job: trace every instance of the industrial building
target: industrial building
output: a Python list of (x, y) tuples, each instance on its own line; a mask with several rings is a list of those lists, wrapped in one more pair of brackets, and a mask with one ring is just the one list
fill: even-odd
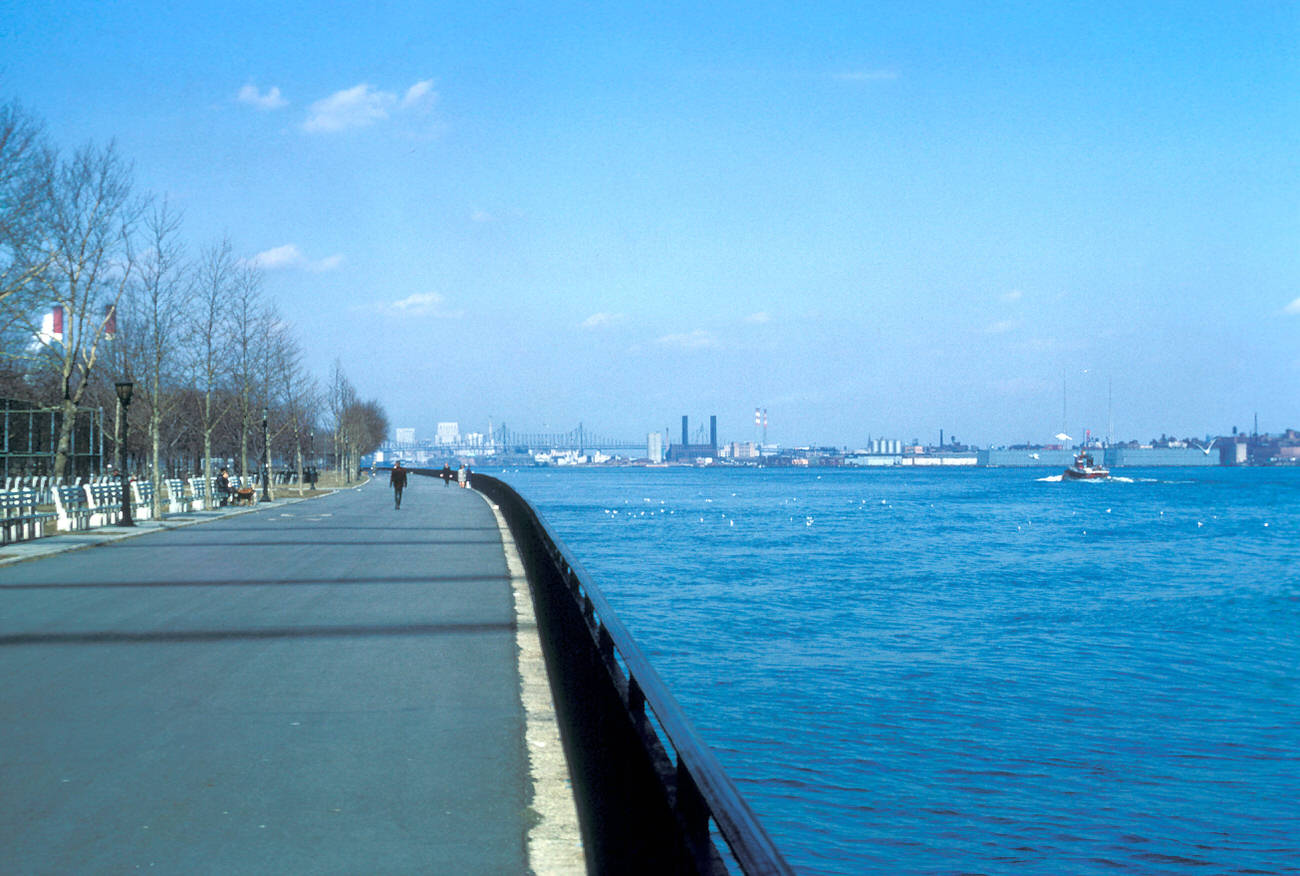
[(688, 415), (683, 415), (681, 421), (681, 443), (672, 445), (668, 448), (667, 459), (673, 462), (696, 463), (719, 458), (717, 439), (717, 415), (710, 416), (709, 442), (705, 444), (690, 444), (689, 425)]

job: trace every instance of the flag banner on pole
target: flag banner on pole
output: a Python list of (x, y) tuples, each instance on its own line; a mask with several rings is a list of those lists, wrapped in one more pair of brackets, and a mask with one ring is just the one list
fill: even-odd
[(55, 306), (50, 313), (43, 316), (40, 331), (37, 336), (38, 341), (43, 344), (47, 344), (63, 341), (63, 310), (62, 306)]

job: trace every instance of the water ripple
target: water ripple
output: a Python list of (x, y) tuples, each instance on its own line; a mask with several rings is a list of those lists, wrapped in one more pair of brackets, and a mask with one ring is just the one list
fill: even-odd
[(1160, 471), (1085, 490), (1012, 470), (951, 473), (581, 469), (511, 472), (506, 477), (534, 502), (589, 569), (799, 872), (813, 874), (908, 873), (1300, 873), (1300, 667), (1300, 575), (1293, 564), (1300, 539), (1300, 471), (1210, 469), (1169, 477)]

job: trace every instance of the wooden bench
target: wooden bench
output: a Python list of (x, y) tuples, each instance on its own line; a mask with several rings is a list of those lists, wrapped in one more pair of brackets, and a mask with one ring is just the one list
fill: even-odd
[(52, 488), (58, 531), (83, 530), (89, 528), (93, 511), (87, 491), (80, 485), (57, 485)]
[(38, 510), (38, 491), (31, 489), (20, 489), (0, 492), (0, 526), (3, 530), (1, 543), (6, 544), (16, 541), (38, 538), (44, 535), (45, 521), (56, 517), (53, 512)]

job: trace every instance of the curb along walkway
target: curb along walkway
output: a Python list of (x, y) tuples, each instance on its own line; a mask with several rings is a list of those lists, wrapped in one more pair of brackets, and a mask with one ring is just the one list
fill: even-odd
[[(390, 491), (377, 482), (317, 499), (274, 503), (230, 514), (200, 512), (183, 517), (219, 516), (206, 523), (106, 538), (93, 531), (5, 547), (0, 553), (108, 541), (100, 546), (0, 566), (0, 777), (6, 802), (0, 813), (0, 852), (10, 872), (339, 873), (525, 873), (530, 865), (527, 836), (538, 820), (529, 761), (550, 741), (535, 741), (520, 697), (519, 632), (511, 570), (491, 506), (479, 494), (414, 477), (397, 512)], [(548, 839), (562, 854), (539, 872), (582, 872), (576, 828), (560, 827)]]

